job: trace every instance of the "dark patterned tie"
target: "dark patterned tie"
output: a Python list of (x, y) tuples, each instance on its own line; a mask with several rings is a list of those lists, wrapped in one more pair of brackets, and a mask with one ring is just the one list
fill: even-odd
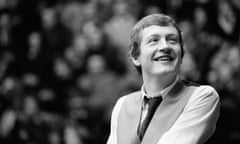
[[(137, 133), (140, 139), (141, 142), (143, 138), (143, 137), (148, 126), (158, 106), (161, 102), (162, 101), (162, 97), (160, 96), (152, 98), (147, 98), (145, 95), (144, 98), (144, 105), (148, 105), (147, 112), (147, 113), (144, 120), (142, 120), (142, 113), (141, 116), (140, 121), (139, 121)], [(142, 105), (142, 109), (143, 111), (143, 107)]]

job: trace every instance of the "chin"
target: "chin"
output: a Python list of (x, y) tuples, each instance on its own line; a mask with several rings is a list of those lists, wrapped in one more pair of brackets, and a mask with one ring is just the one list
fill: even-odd
[(177, 74), (179, 70), (180, 66), (181, 65), (176, 62), (172, 62), (174, 63), (166, 64), (161, 64), (153, 65), (149, 67), (146, 67), (145, 70), (146, 73), (153, 76), (155, 75), (156, 76), (166, 76), (174, 74)]
[(175, 73), (174, 70), (167, 69), (169, 70), (165, 69), (163, 70), (155, 70), (151, 72), (150, 71), (151, 75), (161, 76), (159, 75), (165, 75), (163, 76), (173, 73)]
[(178, 72), (178, 71), (176, 67), (165, 67), (167, 68), (155, 69), (151, 72), (152, 75), (156, 75), (156, 76), (158, 75), (161, 76), (159, 75), (164, 76), (175, 74), (179, 73)]

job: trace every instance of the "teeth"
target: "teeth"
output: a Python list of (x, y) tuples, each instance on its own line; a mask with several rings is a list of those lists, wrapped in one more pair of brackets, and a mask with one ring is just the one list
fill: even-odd
[(170, 61), (174, 59), (170, 56), (162, 56), (154, 58), (154, 61)]

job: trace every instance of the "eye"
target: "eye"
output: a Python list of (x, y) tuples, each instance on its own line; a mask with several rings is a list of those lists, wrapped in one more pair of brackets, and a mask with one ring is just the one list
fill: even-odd
[(159, 38), (154, 37), (154, 38), (149, 39), (148, 43), (154, 43), (159, 41)]
[(178, 41), (175, 39), (169, 39), (168, 42), (172, 44), (176, 44)]
[(179, 42), (179, 40), (177, 36), (170, 36), (172, 37), (167, 37), (167, 42), (169, 42), (171, 44), (178, 44)]

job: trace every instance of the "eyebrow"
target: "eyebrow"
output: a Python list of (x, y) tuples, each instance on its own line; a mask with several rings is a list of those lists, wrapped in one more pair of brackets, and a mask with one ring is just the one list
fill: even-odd
[[(152, 35), (148, 35), (145, 39), (145, 40), (149, 40), (150, 38), (161, 37), (161, 35), (159, 34), (150, 34)], [(179, 40), (179, 35), (174, 33), (170, 33), (165, 35), (167, 37), (177, 37)]]
[(175, 37), (179, 39), (179, 35), (177, 34), (168, 34), (167, 37)]

